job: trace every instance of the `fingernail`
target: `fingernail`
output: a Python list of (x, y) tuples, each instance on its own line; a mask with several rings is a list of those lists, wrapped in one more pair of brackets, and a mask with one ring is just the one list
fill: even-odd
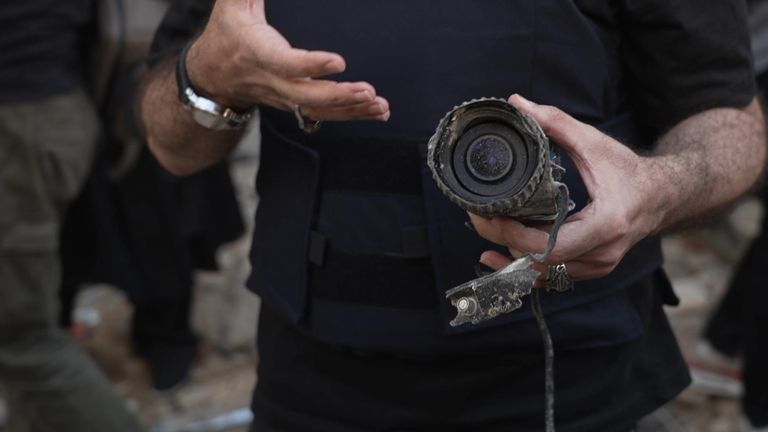
[(464, 224), (464, 226), (472, 232), (475, 233), (477, 233), (477, 231), (474, 225), (471, 221), (466, 221)]
[(383, 105), (379, 103), (375, 103), (368, 108), (368, 112), (371, 114), (382, 114), (386, 113), (386, 109)]
[(494, 272), (492, 268), (481, 262), (475, 265), (474, 269), (477, 277), (481, 277), (485, 276)]
[(480, 256), (479, 263), (490, 268), (490, 262), (485, 258), (485, 254), (484, 254)]
[(512, 96), (514, 97), (515, 96), (525, 105), (529, 107), (531, 107), (535, 106), (535, 103), (532, 102), (527, 99), (521, 95), (520, 94), (516, 94)]
[(389, 120), (391, 114), (389, 111), (375, 118), (378, 120), (383, 121), (385, 122)]
[(345, 69), (345, 65), (344, 62), (343, 62), (338, 59), (332, 59), (325, 63), (324, 67), (326, 70), (333, 71), (341, 72)]
[(374, 99), (374, 95), (368, 90), (360, 90), (355, 93), (354, 96), (355, 101), (359, 102), (363, 102), (370, 101)]

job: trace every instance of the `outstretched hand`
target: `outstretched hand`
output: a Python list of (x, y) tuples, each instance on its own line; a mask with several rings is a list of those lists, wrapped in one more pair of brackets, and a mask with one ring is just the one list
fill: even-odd
[[(632, 246), (655, 230), (659, 222), (654, 216), (643, 211), (643, 203), (652, 184), (644, 167), (646, 160), (627, 147), (593, 127), (577, 120), (554, 107), (534, 104), (518, 95), (513, 95), (508, 101), (538, 121), (547, 135), (569, 154), (583, 180), (591, 200), (582, 210), (568, 217), (560, 229), (555, 247), (546, 264), (551, 265), (565, 263), (570, 277), (575, 281), (604, 277), (613, 270)], [(470, 213), (473, 224), (480, 235), (493, 242), (507, 246), (515, 257), (524, 252), (543, 253), (547, 243), (549, 226), (530, 227), (510, 218), (499, 217), (488, 219)], [(486, 251), (479, 260), (495, 270), (510, 263), (508, 258), (494, 251)], [(537, 267), (546, 276), (544, 264)]]
[(187, 65), (190, 80), (201, 93), (229, 107), (245, 109), (256, 104), (262, 104), (289, 111), (298, 104), (306, 116), (314, 120), (372, 119), (386, 121), (390, 116), (388, 102), (377, 94), (374, 86), (365, 82), (338, 82), (320, 77), (344, 71), (345, 61), (339, 54), (322, 51), (311, 51), (295, 48), (274, 28), (266, 22), (263, 0), (230, 0), (216, 2), (206, 28), (189, 50)]

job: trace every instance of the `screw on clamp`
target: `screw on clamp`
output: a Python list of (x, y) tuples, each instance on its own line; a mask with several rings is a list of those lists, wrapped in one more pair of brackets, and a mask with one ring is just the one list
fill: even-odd
[(466, 316), (470, 316), (474, 315), (477, 310), (477, 301), (470, 297), (460, 297), (456, 303), (456, 307), (460, 315)]

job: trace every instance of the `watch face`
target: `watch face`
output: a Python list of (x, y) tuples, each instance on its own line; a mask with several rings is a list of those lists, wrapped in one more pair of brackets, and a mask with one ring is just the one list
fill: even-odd
[(222, 120), (222, 119), (219, 115), (205, 111), (193, 109), (192, 114), (195, 121), (204, 127), (215, 130), (224, 129), (226, 125)]
[(250, 119), (252, 115), (252, 111), (245, 114), (238, 114), (230, 109), (221, 106), (211, 100), (196, 95), (191, 88), (187, 88), (183, 94), (188, 98), (183, 103), (186, 108), (191, 111), (193, 118), (197, 123), (206, 128), (216, 130), (230, 130), (242, 128)]

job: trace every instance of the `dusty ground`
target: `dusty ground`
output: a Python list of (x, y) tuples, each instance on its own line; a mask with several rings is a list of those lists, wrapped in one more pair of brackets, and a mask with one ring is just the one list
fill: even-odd
[[(690, 231), (667, 238), (664, 243), (666, 262), (665, 267), (681, 300), (680, 307), (666, 309), (685, 356), (690, 360), (702, 360), (696, 349), (705, 320), (725, 290), (733, 268), (745, 250), (751, 238), (756, 235), (763, 212), (758, 201), (748, 200), (741, 204), (728, 216), (704, 229)], [(714, 385), (696, 372), (693, 385), (668, 407), (674, 418), (667, 422), (672, 425), (671, 430), (714, 432), (726, 432), (749, 431), (741, 415), (738, 401), (739, 387), (732, 382), (718, 382)]]
[[(194, 325), (207, 341), (200, 354), (200, 359), (189, 380), (173, 392), (158, 393), (149, 387), (146, 367), (130, 353), (127, 338), (131, 309), (124, 297), (114, 288), (103, 286), (91, 287), (80, 297), (78, 338), (104, 369), (128, 403), (155, 432), (191, 431), (245, 431), (249, 416), (247, 408), (255, 379), (256, 354), (253, 350), (253, 339), (259, 301), (241, 287), (249, 267), (246, 256), (249, 241), (245, 238), (223, 249), (220, 255), (223, 271), (219, 273), (201, 273), (198, 277)], [(666, 266), (682, 302), (680, 307), (667, 310), (686, 356), (693, 356), (702, 325), (710, 309), (724, 290), (732, 267), (756, 230), (762, 213), (758, 204), (748, 201), (729, 217), (707, 229), (688, 232), (665, 239)], [(645, 430), (658, 430), (708, 432), (741, 432), (739, 406), (735, 395), (715, 395), (697, 383), (657, 415)], [(256, 199), (251, 185), (255, 168), (254, 153), (245, 153), (246, 158), (235, 164), (234, 175), (247, 214), (252, 214)], [(4, 414), (0, 402), (0, 426)]]

